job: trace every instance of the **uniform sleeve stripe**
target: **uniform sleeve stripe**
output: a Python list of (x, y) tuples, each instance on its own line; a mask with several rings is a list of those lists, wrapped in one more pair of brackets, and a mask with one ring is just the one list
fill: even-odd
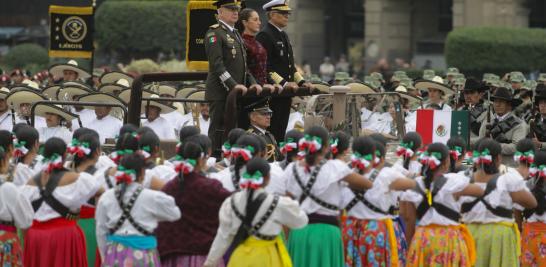
[(231, 78), (231, 76), (227, 71), (222, 74), (220, 76), (221, 81), (224, 82)]

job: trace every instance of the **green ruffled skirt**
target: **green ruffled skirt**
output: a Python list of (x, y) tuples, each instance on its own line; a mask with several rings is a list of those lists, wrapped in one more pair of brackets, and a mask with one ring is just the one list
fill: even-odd
[(310, 224), (303, 228), (291, 231), (289, 236), (288, 247), (289, 253), (293, 262), (293, 266), (298, 267), (341, 267), (344, 263), (344, 253), (343, 249), (342, 236), (340, 228), (329, 224)]

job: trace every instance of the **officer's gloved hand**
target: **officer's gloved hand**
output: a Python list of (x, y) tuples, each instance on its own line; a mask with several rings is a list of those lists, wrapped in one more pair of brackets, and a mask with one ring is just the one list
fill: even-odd
[(236, 90), (241, 91), (242, 95), (245, 95), (247, 93), (248, 89), (247, 87), (241, 84), (238, 84), (232, 89)]

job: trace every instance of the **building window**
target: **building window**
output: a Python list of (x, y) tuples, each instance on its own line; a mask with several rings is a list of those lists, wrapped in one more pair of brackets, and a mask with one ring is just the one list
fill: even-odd
[(546, 28), (546, 3), (542, 0), (529, 0), (527, 3), (528, 6), (530, 11), (529, 18), (529, 27), (538, 28)]
[(438, 3), (438, 31), (446, 33), (451, 31), (453, 27), (453, 14), (452, 12), (453, 0), (440, 0), (436, 3)]

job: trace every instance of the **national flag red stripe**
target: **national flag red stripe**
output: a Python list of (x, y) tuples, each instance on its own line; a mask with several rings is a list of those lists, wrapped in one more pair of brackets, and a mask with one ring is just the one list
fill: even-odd
[(420, 134), (422, 138), (423, 144), (428, 144), (432, 143), (433, 137), (433, 126), (434, 110), (417, 110), (417, 120), (416, 131)]

